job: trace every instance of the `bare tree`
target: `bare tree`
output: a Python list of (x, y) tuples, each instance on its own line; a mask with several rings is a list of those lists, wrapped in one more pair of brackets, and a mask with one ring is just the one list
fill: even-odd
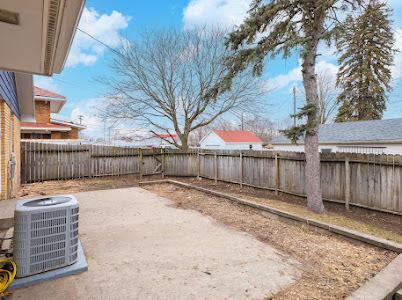
[[(316, 74), (317, 81), (318, 103), (317, 102), (318, 110), (318, 116), (320, 124), (325, 124), (332, 121), (335, 117), (337, 110), (339, 106), (337, 100), (338, 90), (336, 86), (336, 75), (331, 73), (328, 68), (324, 68), (319, 70)], [(301, 95), (305, 100), (305, 93), (304, 89), (298, 89)]]
[(111, 67), (115, 79), (103, 80), (108, 86), (110, 90), (110, 96), (105, 98), (105, 104), (101, 111), (102, 116), (109, 119), (133, 121), (142, 127), (147, 126), (152, 133), (176, 133), (180, 141), (165, 140), (183, 150), (189, 148), (189, 137), (191, 132), (208, 125), (227, 112), (236, 110), (249, 111), (257, 108), (263, 90), (258, 81), (249, 74), (245, 73), (235, 77), (231, 88), (215, 99), (208, 97), (207, 93), (222, 80), (225, 74), (227, 57), (233, 53), (224, 46), (225, 33), (221, 31), (186, 31), (167, 30), (155, 32), (148, 32), (144, 34), (140, 43), (126, 43), (125, 47), (115, 54)]
[(322, 69), (317, 74), (317, 81), (318, 103), (318, 115), (320, 124), (325, 124), (332, 121), (334, 118), (338, 108), (337, 98), (338, 92), (336, 86), (336, 77), (330, 73), (328, 69)]
[(254, 118), (245, 120), (245, 129), (249, 131), (253, 132), (258, 136), (265, 142), (269, 142), (275, 134), (274, 124), (269, 119), (262, 117), (256, 117)]

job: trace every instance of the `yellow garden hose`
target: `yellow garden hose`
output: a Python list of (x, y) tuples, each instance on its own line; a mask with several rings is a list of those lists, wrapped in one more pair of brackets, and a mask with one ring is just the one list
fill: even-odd
[(4, 293), (8, 287), (12, 282), (13, 281), (16, 274), (16, 265), (12, 260), (8, 259), (0, 259), (0, 297), (5, 295)]

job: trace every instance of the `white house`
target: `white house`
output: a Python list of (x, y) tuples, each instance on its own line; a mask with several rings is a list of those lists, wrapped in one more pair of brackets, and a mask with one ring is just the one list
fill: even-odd
[(180, 143), (177, 134), (154, 134), (147, 140), (146, 141), (146, 145), (149, 147), (171, 148), (175, 148), (174, 144), (171, 143), (177, 142), (175, 143)]
[[(357, 153), (380, 154), (402, 154), (402, 117), (395, 119), (362, 121), (327, 124), (321, 125), (319, 129), (319, 148), (321, 152), (346, 152)], [(274, 137), (269, 146), (270, 150), (304, 152), (304, 141), (300, 140), (297, 144), (294, 144), (284, 136)]]
[(262, 141), (259, 137), (252, 132), (246, 131), (233, 130), (229, 131), (223, 130), (211, 130), (200, 142), (200, 148), (205, 149), (211, 149), (234, 150), (263, 150)]
[(123, 146), (133, 146), (148, 148), (175, 148), (174, 142), (181, 144), (177, 134), (163, 133), (155, 133), (147, 132), (142, 129), (116, 129), (113, 136), (113, 144)]

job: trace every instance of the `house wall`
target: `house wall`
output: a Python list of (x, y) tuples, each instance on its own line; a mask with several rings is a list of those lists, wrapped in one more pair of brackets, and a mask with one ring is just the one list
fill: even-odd
[(225, 144), (223, 140), (213, 132), (210, 132), (200, 143), (200, 148), (205, 149), (225, 149)]
[(71, 132), (70, 130), (67, 135), (68, 137), (66, 138), (71, 139), (79, 139), (79, 132), (78, 128), (71, 127)]
[[(331, 149), (331, 152), (349, 152), (353, 153), (384, 154), (398, 154), (402, 155), (402, 141), (398, 144), (383, 143), (379, 144), (363, 144), (359, 145), (341, 144), (331, 144), (319, 145), (320, 151), (324, 149)], [(273, 148), (269, 150), (281, 151), (304, 152), (304, 145), (294, 145), (288, 144), (290, 145), (273, 145)]]
[(263, 150), (262, 143), (257, 143), (253, 142), (249, 143), (227, 143), (223, 141), (220, 137), (213, 132), (211, 132), (201, 141), (200, 146), (201, 149), (211, 149), (232, 150), (249, 150), (251, 144), (253, 150)]
[(51, 139), (62, 139), (62, 136), (61, 132), (51, 132)]
[(50, 123), (50, 102), (46, 101), (35, 101), (35, 117), (36, 123)]
[[(2, 99), (0, 99), (0, 129), (1, 133), (0, 140), (0, 200), (6, 199), (15, 196), (20, 187), (20, 121), (7, 103)], [(9, 160), (14, 156), (14, 172), (11, 172), (12, 168)]]
[(11, 110), (16, 116), (20, 117), (20, 113), (18, 103), (17, 93), (16, 90), (15, 75), (13, 72), (5, 71), (0, 71), (0, 99), (1, 99), (7, 103)]

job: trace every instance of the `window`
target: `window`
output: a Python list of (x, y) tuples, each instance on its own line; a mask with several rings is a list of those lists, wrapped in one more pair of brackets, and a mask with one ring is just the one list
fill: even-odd
[(21, 133), (21, 138), (24, 139), (49, 139), (51, 138), (51, 134), (43, 133)]
[(332, 151), (332, 149), (330, 148), (323, 148), (322, 150), (321, 148), (321, 153), (331, 153)]

